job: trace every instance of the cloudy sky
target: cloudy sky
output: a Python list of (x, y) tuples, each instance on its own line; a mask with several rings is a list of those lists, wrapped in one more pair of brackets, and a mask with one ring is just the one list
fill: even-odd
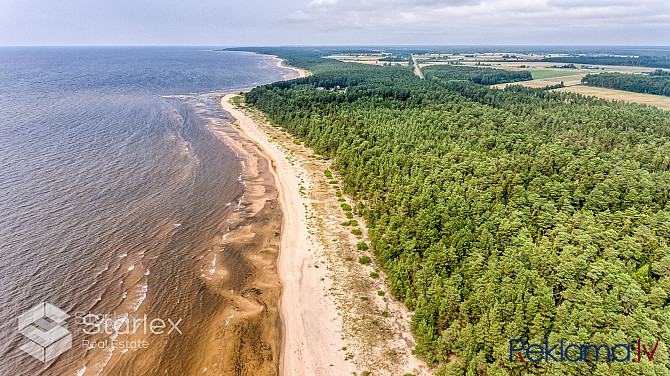
[(0, 0), (0, 45), (207, 45), (214, 46), (269, 45), (302, 45), (437, 44), (557, 44), (580, 45), (670, 45), (670, 1), (666, 0), (234, 0)]

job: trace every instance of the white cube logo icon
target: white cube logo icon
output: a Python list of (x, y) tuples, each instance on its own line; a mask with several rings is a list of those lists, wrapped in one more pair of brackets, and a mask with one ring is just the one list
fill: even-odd
[(48, 362), (71, 348), (72, 340), (71, 334), (67, 329), (67, 324), (65, 321), (69, 316), (59, 308), (48, 303), (41, 303), (19, 316), (18, 321), (18, 331), (32, 341), (21, 346), (20, 349), (30, 355), (43, 362)]

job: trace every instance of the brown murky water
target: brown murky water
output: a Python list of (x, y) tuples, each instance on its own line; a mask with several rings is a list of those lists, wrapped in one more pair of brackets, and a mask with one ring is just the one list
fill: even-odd
[[(277, 373), (279, 326), (276, 303), (280, 292), (275, 267), (280, 222), (276, 196), (265, 160), (254, 155), (253, 145), (245, 145), (226, 124), (226, 117), (212, 95), (168, 95), (249, 86), (284, 78), (287, 70), (276, 67), (276, 60), (263, 56), (182, 49), (120, 49), (0, 50), (0, 98), (0, 196), (0, 307), (0, 375), (248, 375)], [(19, 349), (31, 340), (19, 333), (17, 316), (43, 301), (56, 305), (68, 314), (67, 329), (72, 335), (72, 348), (44, 363)]]

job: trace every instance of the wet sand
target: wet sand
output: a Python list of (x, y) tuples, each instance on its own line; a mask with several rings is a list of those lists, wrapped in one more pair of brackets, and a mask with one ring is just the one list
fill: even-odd
[[(193, 350), (194, 359), (190, 368), (193, 375), (276, 375), (280, 373), (281, 323), (279, 311), (279, 301), (282, 290), (277, 265), (282, 227), (282, 213), (279, 206), (277, 189), (270, 161), (259, 146), (243, 134), (238, 127), (225, 119), (215, 117), (210, 119), (208, 130), (235, 152), (242, 167), (241, 179), (245, 190), (238, 204), (244, 210), (229, 218), (221, 226), (222, 237), (212, 240), (211, 248), (224, 251), (208, 253), (200, 261), (200, 271), (209, 271), (209, 276), (203, 273), (207, 290), (221, 297), (224, 303), (216, 311), (198, 337), (198, 343)], [(284, 79), (304, 77), (309, 73), (295, 68), (289, 68), (293, 71), (285, 75)], [(238, 275), (227, 269), (247, 271), (244, 275)], [(275, 57), (278, 66), (283, 67), (283, 60)]]
[[(214, 271), (205, 279), (207, 289), (220, 295), (226, 303), (216, 312), (193, 350), (195, 357), (192, 368), (192, 374), (207, 375), (276, 375), (278, 371), (279, 348), (280, 342), (278, 304), (281, 289), (276, 266), (281, 228), (281, 213), (278, 205), (274, 179), (268, 165), (268, 160), (262, 156), (258, 147), (242, 136), (225, 121), (221, 119), (210, 122), (208, 129), (235, 151), (242, 165), (242, 180), (244, 185), (244, 193), (238, 204), (245, 209), (235, 218), (229, 218), (230, 225), (223, 237), (214, 241), (212, 247), (221, 249), (225, 252), (211, 253), (200, 261), (202, 265), (201, 269)], [(233, 275), (227, 268), (247, 271), (245, 275)]]
[[(280, 373), (280, 355), (282, 327), (279, 310), (279, 301), (282, 289), (277, 266), (283, 217), (279, 205), (279, 193), (276, 187), (274, 171), (264, 151), (237, 126), (222, 118), (210, 118), (208, 130), (235, 152), (242, 166), (242, 174), (240, 178), (244, 185), (244, 193), (237, 205), (244, 209), (223, 223), (220, 231), (226, 235), (212, 240), (211, 248), (224, 251), (207, 253), (199, 262), (207, 290), (221, 297), (224, 302), (198, 336), (198, 343), (193, 350), (194, 357), (190, 370), (193, 375), (276, 375)], [(286, 74), (285, 79), (307, 76), (307, 71), (291, 68), (293, 72)], [(235, 275), (227, 270), (246, 270), (245, 275)], [(282, 66), (283, 61), (277, 58), (277, 66)]]

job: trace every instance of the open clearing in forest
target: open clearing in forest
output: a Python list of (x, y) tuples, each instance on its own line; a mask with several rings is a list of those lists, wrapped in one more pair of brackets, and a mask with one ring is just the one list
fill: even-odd
[(565, 76), (557, 76), (546, 78), (540, 78), (527, 81), (522, 81), (518, 82), (508, 83), (494, 85), (491, 87), (501, 88), (501, 89), (509, 85), (513, 85), (517, 84), (533, 88), (543, 88), (547, 86), (551, 86), (559, 84), (562, 82), (566, 87), (573, 86), (581, 84), (581, 80), (586, 74), (572, 74)]
[(561, 70), (532, 70), (531, 72), (533, 79), (543, 79), (568, 76), (581, 74), (580, 70), (574, 69), (563, 69)]
[(573, 92), (588, 96), (593, 96), (605, 99), (614, 100), (620, 100), (638, 103), (645, 104), (661, 108), (666, 110), (670, 110), (670, 97), (658, 95), (639, 93), (625, 91), (605, 88), (587, 86), (585, 85), (577, 85), (573, 86), (556, 89), (556, 91), (569, 92)]
[(391, 56), (390, 54), (361, 54), (357, 55), (353, 54), (351, 55), (333, 55), (325, 57), (330, 58), (338, 60), (343, 62), (354, 63), (358, 63), (383, 66), (384, 65), (396, 65), (407, 66), (409, 65), (408, 61), (385, 61), (379, 60), (386, 57)]

